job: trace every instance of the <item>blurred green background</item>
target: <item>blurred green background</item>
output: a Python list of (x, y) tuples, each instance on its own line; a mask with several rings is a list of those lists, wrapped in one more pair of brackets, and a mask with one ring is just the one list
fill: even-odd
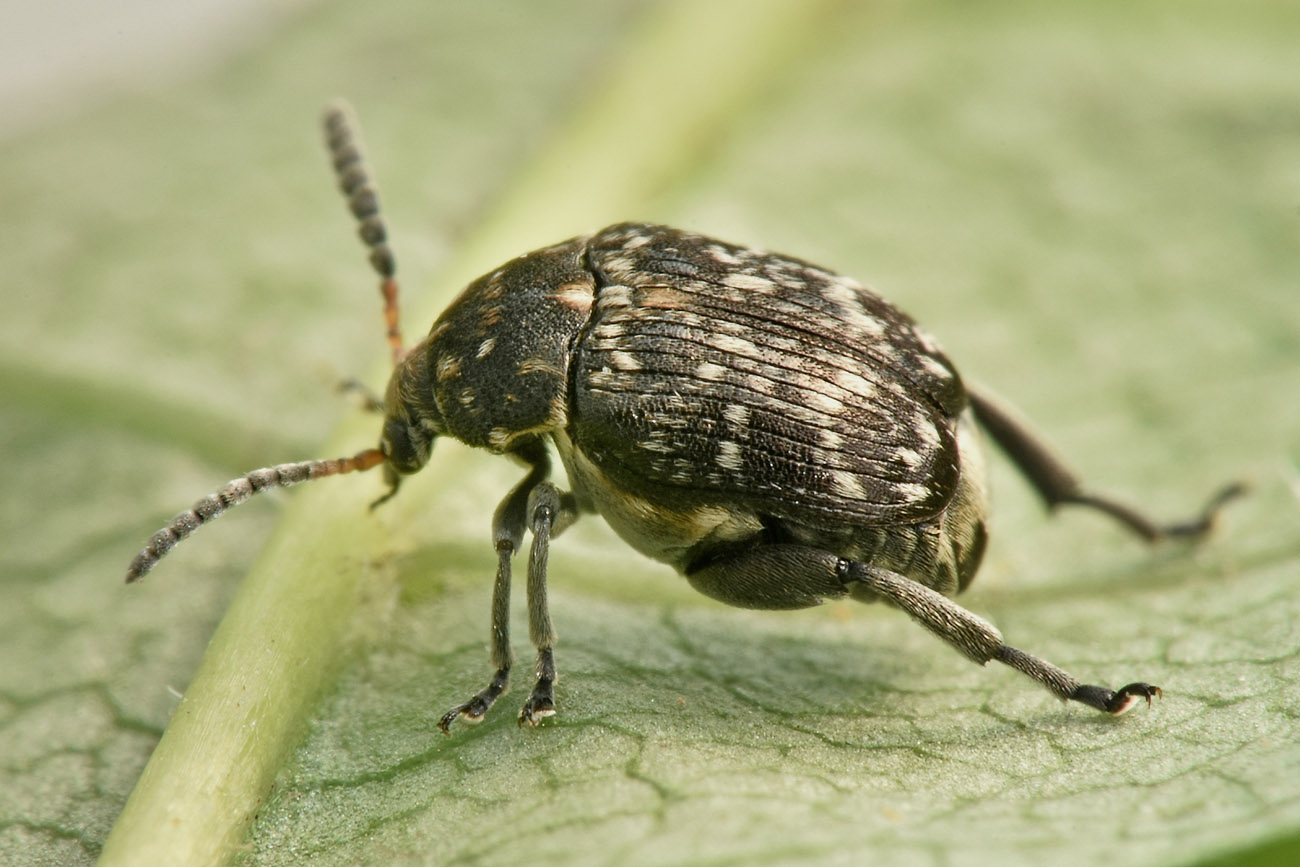
[[(310, 600), (256, 624), (233, 608), (226, 647), (303, 661), (307, 687), (286, 694), (279, 735), (248, 759), (260, 775), (211, 799), (195, 785), (189, 814), (238, 844), (223, 855), (248, 864), (492, 864), (549, 859), (574, 864), (1066, 864), (1295, 863), (1300, 812), (1297, 580), (1300, 575), (1300, 233), (1300, 6), (1271, 2), (667, 3), (570, 1), (545, 4), (291, 3), (225, 25), (150, 64), (135, 53), (72, 101), (31, 102), (0, 129), (1, 431), (7, 474), (0, 514), (0, 863), (94, 863), (241, 582), (276, 529), (258, 583), (342, 580), (344, 605), (311, 638)], [(330, 178), (316, 126), (321, 106), (345, 94), (360, 114), (404, 281), (408, 335), (418, 335), (463, 281), (513, 255), (620, 218), (657, 220), (806, 258), (869, 282), (935, 332), (964, 371), (1016, 403), (1092, 482), (1176, 518), (1229, 478), (1255, 484), (1210, 545), (1147, 550), (1095, 515), (1066, 513), (1050, 521), (1006, 464), (995, 459), (995, 541), (965, 605), (996, 621), (1008, 639), (1096, 683), (1148, 679), (1166, 686), (1165, 701), (1115, 721), (1063, 706), (1009, 670), (975, 668), (892, 611), (844, 604), (790, 615), (731, 611), (694, 595), (671, 571), (635, 557), (597, 519), (578, 526), (552, 547), (552, 609), (560, 633), (560, 716), (535, 732), (515, 730), (519, 684), (484, 725), (443, 738), (433, 723), (485, 680), (491, 509), (519, 474), (514, 466), (447, 442), (390, 507), (367, 514), (381, 480), (348, 477), (248, 504), (185, 545), (139, 588), (120, 585), (126, 563), (151, 532), (200, 495), (250, 468), (369, 447), (379, 426), (331, 389), (345, 375), (382, 385), (384, 350), (374, 283)], [(135, 806), (115, 858), (131, 864), (136, 838), (175, 831)], [(228, 683), (191, 691), (195, 708), (239, 704)], [(182, 734), (151, 787), (200, 750)], [(519, 598), (516, 648), (529, 659)]]

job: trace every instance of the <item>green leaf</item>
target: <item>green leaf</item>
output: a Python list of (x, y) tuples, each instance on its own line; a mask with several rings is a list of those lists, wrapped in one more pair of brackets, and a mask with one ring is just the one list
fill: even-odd
[[(86, 863), (98, 856), (124, 803), (103, 863), (204, 862), (236, 852), (241, 863), (808, 863), (1188, 864), (1250, 846), (1256, 859), (1292, 855), (1299, 815), (1295, 574), (1300, 563), (1300, 304), (1294, 260), (1300, 181), (1293, 168), (1299, 15), (1284, 3), (1214, 3), (614, 4), (336, 4), (311, 11), (210, 74), (143, 93), (4, 145), (0, 185), (13, 216), (0, 237), (9, 301), (0, 366), (9, 485), (0, 512), (6, 580), (0, 586), (0, 862)], [(996, 535), (983, 574), (962, 603), (997, 622), (1009, 641), (1096, 683), (1146, 679), (1166, 687), (1164, 701), (1115, 720), (1061, 704), (1010, 670), (971, 666), (894, 611), (842, 604), (790, 615), (732, 611), (696, 596), (669, 570), (638, 558), (592, 518), (552, 546), (552, 607), (559, 633), (560, 715), (535, 731), (514, 726), (520, 683), (484, 724), (441, 736), (435, 719), (485, 682), (491, 509), (519, 474), (514, 466), (448, 443), (390, 505), (367, 514), (381, 479), (344, 477), (246, 505), (180, 548), (139, 588), (118, 583), (132, 552), (167, 516), (232, 475), (276, 461), (350, 453), (373, 443), (378, 425), (329, 394), (334, 379), (363, 372), (378, 387), (383, 349), (371, 279), (329, 179), (315, 127), (319, 106), (341, 93), (360, 113), (405, 283), (407, 334), (417, 334), (461, 283), (512, 255), (622, 217), (657, 219), (802, 256), (872, 282), (940, 336), (963, 370), (1016, 402), (1094, 483), (1178, 518), (1223, 481), (1244, 476), (1257, 486), (1207, 546), (1147, 550), (1095, 515), (1067, 512), (1049, 523), (1007, 465), (995, 458)]]

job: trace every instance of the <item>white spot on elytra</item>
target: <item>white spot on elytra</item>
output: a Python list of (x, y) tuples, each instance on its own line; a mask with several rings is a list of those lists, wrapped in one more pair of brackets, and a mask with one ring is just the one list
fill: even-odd
[(708, 381), (721, 381), (725, 376), (728, 369), (721, 365), (711, 362), (705, 362), (698, 365), (695, 369), (694, 373), (697, 378)]
[(750, 332), (749, 328), (742, 323), (724, 319), (714, 321), (713, 326), (720, 334), (731, 335), (736, 335)]
[(855, 500), (860, 500), (864, 498), (864, 491), (860, 482), (854, 474), (840, 470), (831, 471), (831, 485), (837, 495), (846, 499)]
[(629, 307), (632, 303), (632, 290), (628, 287), (616, 284), (602, 288), (597, 305), (602, 308), (615, 307)]
[(861, 311), (861, 299), (857, 287), (840, 278), (828, 281), (822, 288), (822, 296), (846, 312), (852, 310)]
[(711, 334), (708, 339), (710, 346), (719, 350), (730, 354), (754, 358), (762, 357), (758, 347), (751, 341), (726, 333)]
[(614, 340), (622, 337), (624, 333), (624, 329), (622, 324), (617, 322), (601, 322), (593, 331), (593, 337), (599, 340)]
[[(614, 255), (602, 260), (599, 264), (602, 270), (609, 274), (618, 273), (633, 273), (637, 270), (635, 261), (631, 257), (624, 255)], [(602, 299), (609, 291), (609, 287), (602, 291)], [(627, 287), (618, 287), (627, 292)]]
[(931, 449), (939, 448), (941, 441), (940, 435), (932, 423), (925, 416), (918, 416), (913, 425), (913, 429), (919, 439), (927, 446)]
[(741, 265), (741, 260), (734, 255), (726, 248), (721, 245), (715, 244), (706, 248), (706, 252), (716, 261), (720, 263), (731, 267), (735, 267)]
[(833, 383), (840, 388), (855, 395), (868, 399), (875, 397), (876, 393), (875, 385), (859, 374), (848, 370), (839, 370), (834, 374)]
[(476, 359), (482, 359), (492, 352), (495, 347), (496, 341), (496, 337), (484, 339), (480, 344), (476, 353)]
[(838, 414), (844, 410), (844, 405), (842, 401), (828, 395), (816, 392), (809, 392), (808, 399), (810, 406), (829, 414)]
[(724, 409), (723, 414), (725, 420), (738, 429), (744, 429), (748, 427), (750, 421), (751, 413), (749, 407), (741, 404), (731, 404)]
[(859, 309), (854, 308), (842, 311), (845, 323), (869, 336), (877, 338), (882, 337), (886, 332), (886, 324), (880, 319), (866, 313)]
[(731, 288), (746, 291), (751, 291), (766, 294), (773, 293), (778, 288), (776, 283), (759, 275), (742, 272), (729, 274), (723, 282)]
[(716, 461), (719, 466), (730, 471), (739, 471), (743, 465), (742, 453), (739, 445), (733, 441), (722, 441), (719, 445)]
[(928, 490), (924, 485), (913, 483), (896, 484), (893, 489), (902, 496), (903, 501), (909, 503), (917, 503), (925, 501), (929, 494)]
[(613, 367), (618, 370), (626, 372), (632, 372), (641, 370), (643, 365), (632, 355), (626, 351), (616, 350), (610, 353), (610, 360)]
[(895, 451), (894, 455), (894, 459), (900, 462), (912, 470), (920, 469), (923, 461), (921, 454), (915, 450), (907, 447), (902, 447)]

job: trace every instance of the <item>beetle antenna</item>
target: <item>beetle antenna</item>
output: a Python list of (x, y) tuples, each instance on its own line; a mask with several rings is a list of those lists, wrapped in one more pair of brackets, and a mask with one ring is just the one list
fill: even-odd
[(179, 542), (193, 534), (198, 528), (223, 514), (229, 508), (244, 502), (256, 494), (269, 489), (287, 487), (323, 477), (368, 470), (385, 462), (386, 457), (379, 448), (362, 451), (352, 457), (328, 460), (313, 460), (259, 469), (231, 481), (222, 488), (198, 501), (187, 510), (174, 517), (168, 525), (154, 534), (146, 545), (133, 559), (126, 573), (126, 582), (131, 583), (143, 577)]
[(378, 194), (362, 155), (358, 126), (348, 105), (340, 100), (326, 108), (323, 120), (326, 141), (339, 185), (358, 224), (358, 234), (370, 250), (369, 261), (381, 279), (380, 289), (384, 302), (384, 318), (394, 366), (400, 364), (406, 352), (401, 335), (398, 285), (395, 279), (395, 259), (387, 241), (387, 231), (380, 213)]

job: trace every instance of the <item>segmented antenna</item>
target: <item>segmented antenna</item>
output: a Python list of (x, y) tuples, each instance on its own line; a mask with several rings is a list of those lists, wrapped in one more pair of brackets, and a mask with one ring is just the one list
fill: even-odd
[(400, 328), (400, 315), (394, 256), (387, 242), (386, 227), (380, 215), (378, 195), (362, 156), (357, 126), (353, 121), (350, 107), (340, 101), (326, 109), (323, 121), (326, 140), (339, 185), (358, 224), (358, 234), (370, 250), (369, 262), (381, 278), (380, 290), (384, 300), (384, 318), (394, 366), (400, 364), (405, 354)]
[(287, 487), (303, 482), (329, 476), (367, 470), (383, 463), (386, 457), (378, 448), (363, 451), (349, 458), (304, 461), (259, 469), (231, 481), (222, 488), (198, 501), (189, 509), (179, 514), (165, 527), (153, 535), (147, 544), (133, 559), (126, 574), (126, 582), (131, 583), (143, 577), (179, 542), (193, 534), (198, 528), (223, 514), (229, 508), (244, 502), (256, 494), (269, 489)]

